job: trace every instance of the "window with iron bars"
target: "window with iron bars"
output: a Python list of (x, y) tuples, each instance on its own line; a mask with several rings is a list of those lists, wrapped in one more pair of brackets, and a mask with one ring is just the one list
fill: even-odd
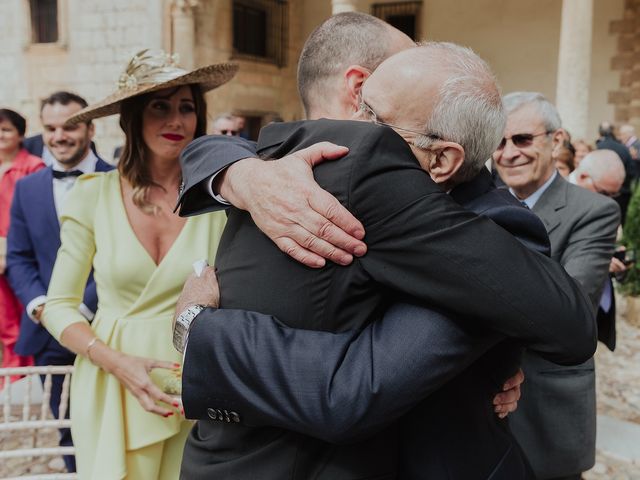
[(280, 0), (233, 0), (233, 57), (262, 61), (273, 63), (280, 67), (286, 66), (287, 60), (288, 34), (288, 1)]
[(385, 21), (407, 35), (414, 40), (419, 40), (420, 36), (420, 14), (422, 3), (421, 1), (408, 1), (404, 2), (398, 2), (379, 4), (373, 4), (371, 7), (371, 14)]
[(32, 31), (32, 43), (57, 43), (59, 38), (58, 27), (58, 5), (57, 0), (30, 0), (31, 27)]

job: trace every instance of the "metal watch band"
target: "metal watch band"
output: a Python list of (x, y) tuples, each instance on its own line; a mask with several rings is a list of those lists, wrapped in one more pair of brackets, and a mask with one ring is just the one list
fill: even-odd
[(192, 322), (199, 313), (206, 308), (206, 305), (192, 305), (186, 308), (177, 318), (175, 322), (173, 334), (173, 345), (180, 353), (184, 353), (185, 346), (187, 341)]

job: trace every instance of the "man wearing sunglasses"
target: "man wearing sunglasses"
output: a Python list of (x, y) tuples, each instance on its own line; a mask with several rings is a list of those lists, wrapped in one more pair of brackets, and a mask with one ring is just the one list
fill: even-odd
[(214, 135), (235, 136), (239, 136), (239, 131), (237, 127), (237, 121), (236, 117), (229, 113), (224, 113), (215, 118), (212, 126), (211, 133)]
[[(311, 439), (308, 435), (335, 442), (365, 437), (390, 424), (450, 376), (445, 367), (463, 369), (496, 341), (476, 336), (439, 317), (437, 313), (410, 304), (392, 306), (385, 319), (357, 335), (362, 314), (357, 295), (350, 297), (337, 279), (329, 303), (347, 294), (345, 306), (334, 314), (341, 322), (324, 327), (337, 333), (283, 329), (267, 317), (248, 312), (204, 310), (193, 323), (186, 352), (184, 383), (186, 415), (201, 419), (185, 450), (184, 473), (188, 479), (223, 472), (236, 478), (282, 478), (294, 468), (296, 478), (395, 478), (397, 470), (397, 425), (353, 446), (339, 447)], [(558, 303), (558, 286), (574, 301), (564, 286), (565, 274), (542, 258), (519, 249), (507, 267), (503, 255), (510, 255), (492, 238), (481, 239), (482, 232), (472, 228), (468, 235), (454, 240), (459, 210), (440, 189), (415, 189), (417, 203), (401, 199), (422, 180), (433, 186), (416, 163), (416, 157), (445, 190), (454, 187), (453, 174), (460, 180), (473, 178), (500, 137), (502, 125), (501, 102), (486, 66), (474, 55), (459, 47), (433, 44), (426, 71), (442, 71), (449, 58), (472, 60), (473, 72), (492, 99), (487, 114), (473, 117), (489, 136), (478, 142), (476, 133), (457, 131), (465, 148), (449, 138), (462, 119), (449, 113), (447, 124), (433, 122), (432, 130), (424, 125), (432, 107), (422, 99), (437, 98), (442, 77), (424, 83), (425, 70), (409, 71), (407, 80), (422, 81), (396, 90), (414, 92), (403, 104), (405, 117), (392, 105), (403, 97), (384, 98), (393, 84), (395, 68), (389, 65), (384, 83), (367, 83), (358, 102), (358, 91), (376, 63), (365, 68), (345, 60), (344, 69), (325, 82), (322, 89), (305, 73), (300, 77), (302, 96), (310, 116), (342, 118), (361, 108), (363, 119), (393, 125), (412, 149), (390, 130), (362, 123), (310, 122), (269, 127), (260, 141), (261, 148), (291, 148), (304, 137), (307, 125), (326, 130), (326, 136), (359, 147), (362, 163), (350, 173), (333, 169), (350, 167), (342, 161), (317, 170), (321, 182), (353, 179), (357, 187), (349, 203), (367, 225), (369, 253), (347, 270), (331, 264), (317, 274), (351, 275), (386, 251), (397, 253), (402, 266), (371, 274), (391, 286), (397, 276), (418, 284), (432, 277), (436, 285), (413, 290), (418, 297), (430, 292), (436, 305), (445, 303), (454, 311), (465, 310), (474, 317), (488, 307), (490, 318), (498, 318), (496, 328), (533, 341), (546, 353), (569, 362), (583, 355), (581, 344), (588, 335), (568, 342), (561, 332), (567, 319), (558, 318), (558, 308), (570, 317), (574, 307), (589, 315), (581, 306)], [(447, 468), (459, 479), (489, 478), (492, 473), (514, 479), (527, 477), (518, 449), (509, 442), (504, 422), (488, 428), (494, 417), (490, 406), (494, 391), (475, 382), (473, 374), (433, 402), (427, 416), (407, 419), (400, 478), (412, 478), (410, 468), (437, 478)], [(327, 284), (319, 278), (309, 283), (297, 277), (316, 274), (287, 260), (286, 271), (276, 264), (285, 259), (262, 235), (246, 230), (220, 248), (241, 258), (218, 258), (225, 303), (234, 306), (233, 274), (228, 268), (241, 268), (253, 277), (242, 282), (256, 309), (259, 302), (284, 301), (282, 307), (301, 305)], [(202, 186), (191, 174), (191, 161), (212, 160), (207, 142), (193, 143), (183, 158), (186, 188), (182, 213), (207, 210), (207, 198), (193, 199), (208, 190), (208, 177)], [(498, 277), (497, 290), (506, 289), (523, 308), (516, 316), (530, 317), (523, 334), (519, 318), (508, 320), (496, 311), (500, 294), (493, 290), (480, 300), (476, 293)], [(520, 237), (543, 249), (545, 240), (535, 237), (528, 211), (508, 204), (491, 213), (503, 212), (509, 226), (521, 226)], [(415, 222), (436, 223), (452, 213), (446, 238), (430, 235), (420, 240)], [(474, 209), (473, 200), (492, 189), (486, 178), (472, 188), (458, 190), (454, 198)], [(560, 281), (529, 306), (548, 273), (538, 271), (537, 260), (554, 270)], [(541, 276), (523, 268), (515, 278), (507, 278), (525, 256), (535, 262), (529, 266)], [(327, 63), (318, 58), (315, 62), (301, 61), (300, 71), (317, 71)], [(302, 325), (287, 312), (278, 315), (289, 324), (323, 329), (320, 323)], [(478, 272), (479, 248), (495, 259)], [(388, 27), (380, 24), (367, 46), (384, 37)], [(348, 41), (322, 29), (318, 34), (338, 44)], [(376, 187), (364, 199), (368, 180), (385, 171), (385, 176), (368, 185)], [(230, 215), (230, 232), (248, 219)], [(303, 60), (322, 49), (318, 44), (305, 47)], [(374, 221), (378, 207), (391, 208), (393, 213)], [(263, 276), (265, 266), (270, 271), (259, 289), (249, 284)], [(186, 284), (185, 293), (200, 288), (196, 278)], [(538, 303), (546, 310), (546, 314), (529, 316)], [(245, 250), (246, 234), (260, 243)], [(294, 136), (282, 144), (281, 135), (293, 128)], [(382, 245), (380, 235), (403, 245)], [(425, 194), (444, 207), (434, 211)], [(459, 420), (452, 405), (464, 402)], [(372, 26), (360, 23), (352, 27), (359, 33)], [(439, 103), (441, 108), (454, 104), (455, 96)], [(503, 373), (482, 366), (482, 375)], [(402, 157), (409, 161), (402, 167), (392, 165)], [(360, 36), (347, 28), (352, 44)], [(218, 425), (228, 418), (242, 425)], [(474, 436), (479, 429), (487, 429), (488, 437)], [(276, 284), (282, 281), (287, 285), (279, 295)], [(312, 318), (316, 313), (294, 315), (300, 319)], [(479, 84), (472, 84), (468, 93), (473, 96)], [(351, 17), (342, 15), (331, 21), (337, 23)], [(268, 425), (287, 429), (249, 428)], [(411, 214), (405, 211), (408, 204), (416, 207)], [(466, 410), (483, 411), (478, 417)], [(502, 364), (512, 365), (503, 355)], [(381, 159), (380, 170), (372, 174)]]
[[(555, 107), (541, 94), (533, 92), (517, 92), (504, 96), (504, 104), (508, 116), (504, 136), (493, 156), (498, 172), (512, 193), (542, 219), (549, 233), (552, 257), (561, 263), (569, 274), (581, 283), (589, 295), (595, 310), (599, 303), (613, 252), (617, 228), (620, 222), (620, 209), (614, 200), (568, 183), (557, 173), (552, 155), (553, 148), (562, 141), (561, 121)], [(527, 379), (527, 388), (512, 419), (512, 428), (539, 479), (577, 479), (595, 463), (595, 436), (596, 420), (594, 363), (592, 358), (580, 365), (569, 368), (551, 362), (532, 351), (526, 351), (522, 365)], [(581, 179), (595, 190), (597, 179)], [(605, 190), (611, 194), (617, 193), (612, 190)]]

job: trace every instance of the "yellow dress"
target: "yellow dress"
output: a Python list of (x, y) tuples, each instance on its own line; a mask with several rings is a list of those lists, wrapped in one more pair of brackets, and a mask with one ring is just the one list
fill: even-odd
[[(97, 312), (91, 326), (98, 338), (111, 347), (127, 354), (181, 363), (181, 355), (173, 348), (171, 327), (176, 301), (195, 260), (205, 259), (213, 263), (226, 218), (223, 212), (189, 218), (163, 261), (158, 266), (139, 242), (129, 223), (123, 203), (118, 171), (83, 175), (69, 194), (61, 221), (61, 246), (52, 275), (43, 322), (58, 341), (63, 330), (73, 323), (88, 321), (78, 312), (87, 278), (93, 266), (99, 301)], [(134, 397), (111, 375), (98, 368), (80, 354), (75, 361), (76, 369), (71, 382), (71, 420), (79, 477), (83, 479), (178, 479), (182, 450), (190, 424), (178, 414), (165, 418), (146, 412)]]

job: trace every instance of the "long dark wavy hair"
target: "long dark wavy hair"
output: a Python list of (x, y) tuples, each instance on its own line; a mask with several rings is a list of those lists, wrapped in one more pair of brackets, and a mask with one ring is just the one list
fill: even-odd
[[(152, 180), (147, 160), (149, 152), (147, 147), (143, 140), (142, 123), (144, 109), (155, 96), (156, 92), (130, 97), (121, 103), (120, 126), (125, 134), (125, 141), (118, 165), (119, 174), (127, 180), (133, 189), (133, 203), (144, 212), (153, 215), (159, 209), (149, 201), (149, 192), (152, 187), (159, 185)], [(206, 134), (207, 123), (206, 104), (203, 93), (198, 85), (189, 85), (193, 97), (197, 121), (194, 138), (197, 138)], [(177, 87), (168, 94), (172, 95), (181, 87)]]

